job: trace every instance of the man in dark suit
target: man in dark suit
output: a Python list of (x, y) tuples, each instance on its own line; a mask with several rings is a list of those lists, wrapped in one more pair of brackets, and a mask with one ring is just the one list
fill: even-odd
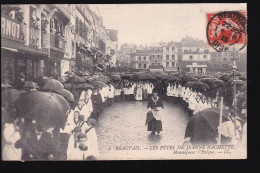
[(38, 124), (34, 124), (33, 126), (34, 128), (35, 129), (30, 132), (26, 132), (31, 134), (26, 135), (28, 136), (28, 138), (24, 146), (24, 155), (23, 153), (24, 160), (52, 160), (54, 156), (53, 138), (52, 137), (50, 133), (44, 131), (42, 127)]

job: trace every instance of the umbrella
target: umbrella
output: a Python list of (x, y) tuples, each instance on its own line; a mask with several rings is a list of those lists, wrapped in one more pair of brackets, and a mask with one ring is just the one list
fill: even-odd
[(212, 84), (211, 88), (217, 88), (225, 86), (226, 83), (222, 80), (218, 79), (215, 79), (214, 83)]
[(242, 85), (245, 84), (245, 81), (239, 80), (233, 80), (232, 83), (234, 82), (238, 85)]
[(177, 76), (170, 76), (168, 80), (169, 82), (174, 81), (179, 81), (181, 79)]
[(82, 84), (80, 84), (75, 88), (78, 89), (91, 89), (94, 87), (90, 84), (86, 83)]
[[(185, 138), (187, 137), (191, 137), (191, 142), (192, 144), (207, 143), (215, 143), (215, 137), (218, 133), (217, 129), (219, 125), (219, 122), (220, 108), (209, 108), (198, 113), (193, 116), (188, 123), (185, 133)], [(223, 111), (223, 116), (222, 121), (224, 122), (228, 120), (228, 111), (224, 110)]]
[(19, 112), (22, 117), (34, 119), (44, 127), (59, 127), (64, 128), (65, 123), (67, 119), (67, 112), (69, 109), (69, 105), (67, 101), (61, 95), (54, 93), (50, 92), (34, 91), (29, 91), (20, 95), (19, 99), (16, 100), (15, 104), (18, 108), (20, 112)]
[(10, 84), (6, 83), (1, 83), (1, 88), (12, 88), (12, 86)]
[(247, 76), (239, 76), (239, 79), (245, 81), (247, 80)]
[(220, 76), (219, 79), (224, 81), (225, 82), (229, 81), (232, 77), (227, 74), (224, 74)]
[(67, 89), (68, 89), (72, 88), (72, 84), (70, 83), (68, 84), (64, 84), (64, 88)]
[(63, 84), (57, 80), (53, 79), (49, 79), (46, 83), (43, 88), (43, 90), (54, 91), (56, 91), (60, 89), (64, 88)]
[(241, 86), (241, 92), (243, 92), (247, 91), (247, 84), (245, 82), (245, 84)]
[(21, 94), (27, 92), (23, 90), (19, 90), (11, 88), (7, 88), (7, 89), (2, 90), (2, 100), (4, 101), (9, 100), (10, 102), (11, 103), (12, 103), (18, 99), (20, 95)]
[(91, 75), (87, 72), (84, 72), (83, 71), (82, 76), (88, 76)]
[(112, 78), (114, 80), (121, 80), (121, 79), (120, 75), (113, 75)]
[(73, 81), (73, 83), (85, 83), (87, 81), (82, 77), (76, 76)]
[(39, 89), (39, 85), (38, 87), (37, 83), (30, 81), (25, 81), (24, 88), (35, 89)]
[(40, 77), (38, 80), (38, 86), (42, 89), (49, 80), (51, 80), (51, 78), (47, 77)]
[(62, 96), (72, 102), (76, 102), (75, 101), (73, 94), (69, 91), (65, 89), (62, 88), (62, 89), (57, 90), (56, 93), (60, 94)]
[(75, 76), (75, 73), (73, 72), (68, 71), (63, 74), (65, 74)]
[(94, 87), (100, 87), (98, 88), (104, 87), (107, 85), (103, 82), (101, 81), (94, 81), (93, 84)]
[[(235, 75), (236, 76), (242, 76), (242, 75), (239, 71), (235, 71)], [(232, 72), (228, 75), (233, 76), (234, 74), (233, 72)]]
[(66, 82), (69, 78), (66, 76), (62, 76), (64, 77), (58, 77), (58, 81), (62, 82)]

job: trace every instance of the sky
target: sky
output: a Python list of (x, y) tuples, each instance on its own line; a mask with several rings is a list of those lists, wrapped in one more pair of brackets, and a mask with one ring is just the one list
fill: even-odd
[(227, 3), (223, 4), (216, 4), (210, 3), (212, 4), (99, 4), (98, 6), (103, 19), (104, 26), (109, 29), (118, 29), (118, 39), (119, 44), (126, 43), (133, 43), (139, 45), (145, 45), (152, 46), (162, 41), (164, 42), (171, 41), (178, 41), (187, 36), (194, 37), (192, 38), (206, 41), (206, 28), (207, 24), (206, 19), (206, 13), (215, 12), (226, 11), (241, 10), (246, 11), (247, 7), (246, 4), (231, 4)]

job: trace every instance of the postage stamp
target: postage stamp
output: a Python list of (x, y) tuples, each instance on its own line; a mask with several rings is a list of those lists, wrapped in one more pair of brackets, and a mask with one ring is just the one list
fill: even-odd
[(212, 46), (215, 50), (219, 52), (228, 50), (235, 45), (239, 45), (239, 50), (241, 50), (246, 46), (247, 42), (247, 25), (246, 14), (245, 12), (233, 11), (223, 11), (225, 12), (213, 13), (208, 13), (207, 16), (207, 32), (206, 30), (207, 36), (208, 44)]

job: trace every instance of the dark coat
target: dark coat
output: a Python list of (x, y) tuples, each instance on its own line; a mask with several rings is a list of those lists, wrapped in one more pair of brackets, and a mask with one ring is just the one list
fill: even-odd
[[(24, 159), (27, 160), (48, 160), (49, 153), (54, 155), (53, 140), (50, 133), (44, 132), (43, 132), (41, 137), (38, 141), (36, 134), (37, 133), (33, 133), (31, 137), (31, 138), (28, 139), (24, 147)], [(32, 156), (34, 157), (31, 157)]]
[(102, 98), (100, 93), (99, 93), (96, 95), (92, 94), (91, 98), (93, 107), (93, 112), (97, 112), (100, 113), (102, 109), (101, 107), (102, 105)]

